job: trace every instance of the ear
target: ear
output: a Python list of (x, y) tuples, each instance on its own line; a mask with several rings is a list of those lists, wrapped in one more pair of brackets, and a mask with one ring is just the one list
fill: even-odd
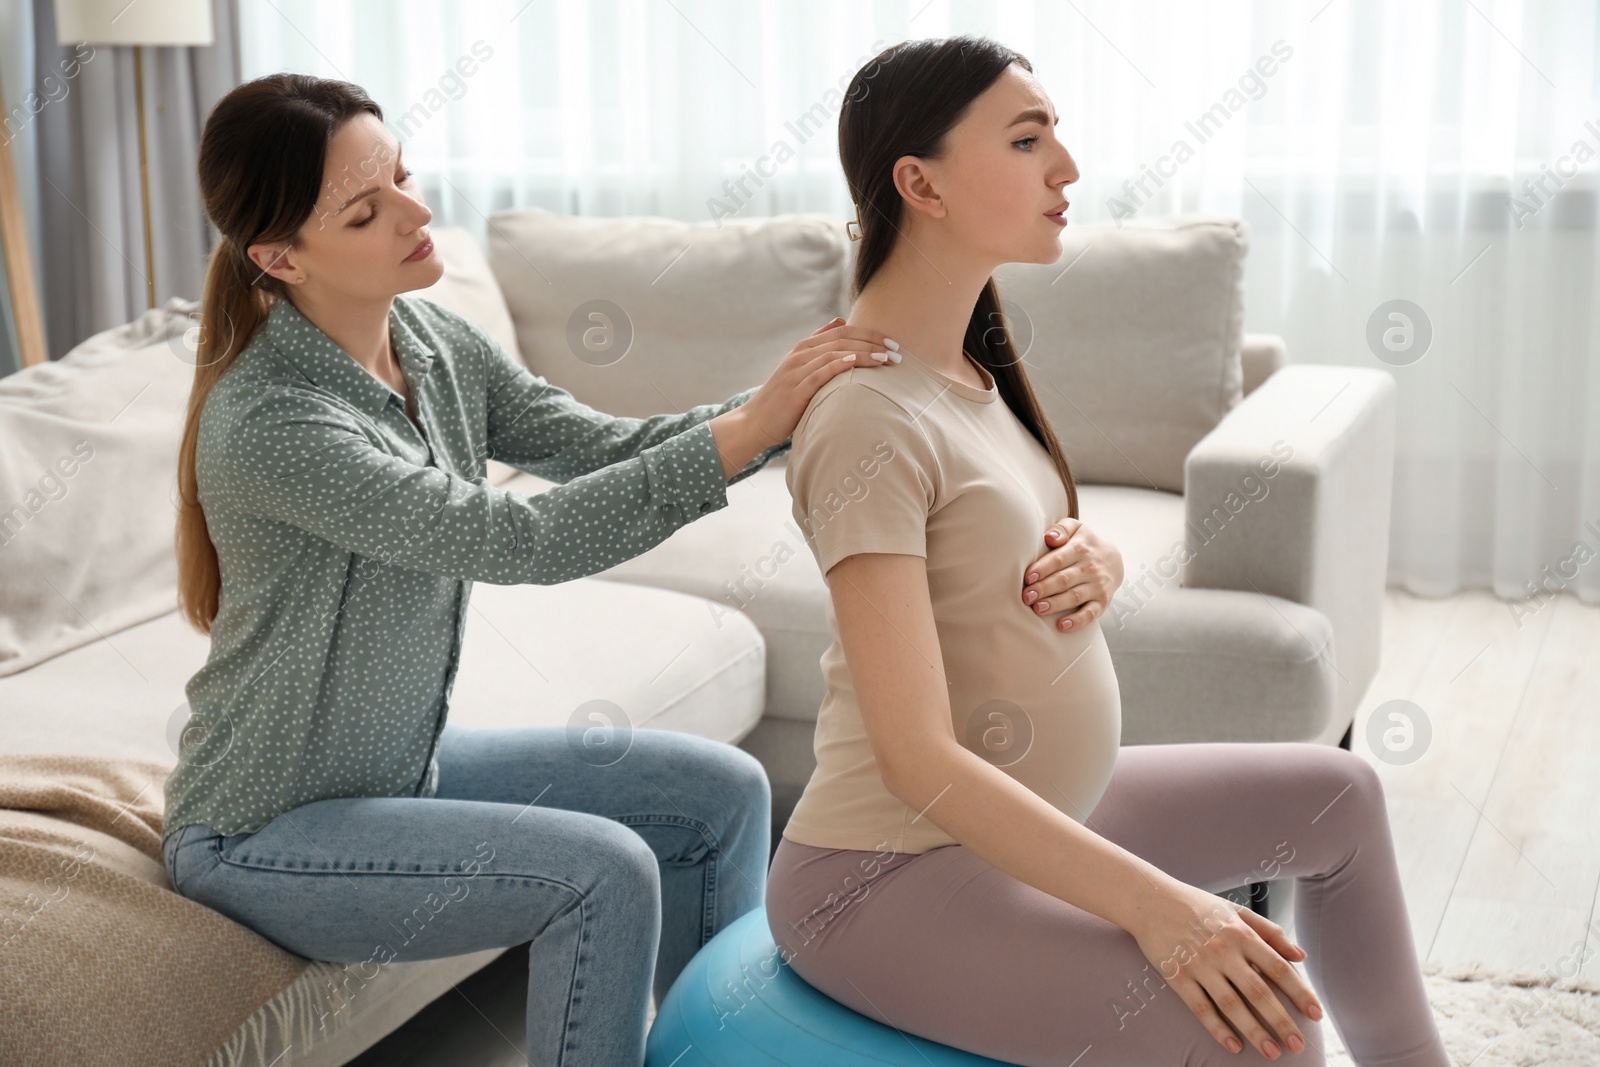
[(286, 283), (290, 284), (303, 274), (295, 260), (296, 254), (292, 246), (285, 242), (276, 242), (251, 244), (247, 249), (247, 254), (257, 269)]
[(934, 186), (931, 172), (927, 161), (919, 157), (907, 155), (896, 161), (893, 171), (894, 182), (908, 209), (918, 212), (930, 218), (944, 218), (948, 210)]

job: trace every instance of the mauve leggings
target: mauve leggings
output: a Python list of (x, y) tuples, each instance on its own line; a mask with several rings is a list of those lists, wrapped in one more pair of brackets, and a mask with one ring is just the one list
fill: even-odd
[[(1026, 1067), (1170, 1067), (1270, 1062), (1315, 1067), (1324, 1064), (1324, 1034), (1279, 990), (1277, 995), (1308, 1041), (1305, 1051), (1268, 1060), (1248, 1041), (1237, 1055), (1220, 1046), (1122, 928), (1007, 875), (959, 844), (911, 856), (811, 847), (783, 838), (774, 856), (765, 893), (769, 922), (795, 973), (825, 994), (867, 1017), (941, 1043)], [(1341, 749), (1307, 742), (1161, 744), (1122, 747), (1108, 788), (1085, 825), (1184, 882), (1214, 892), (1273, 878), (1295, 877), (1295, 940), (1308, 954), (1303, 971), (1358, 1067), (1450, 1067), (1423, 986), (1392, 845), (1381, 781), (1366, 760)]]

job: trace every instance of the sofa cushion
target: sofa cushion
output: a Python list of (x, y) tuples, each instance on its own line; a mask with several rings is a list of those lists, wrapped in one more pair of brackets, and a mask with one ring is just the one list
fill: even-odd
[(0, 677), (22, 670), (50, 657), (175, 609), (176, 459), (193, 372), (193, 354), (183, 341), (199, 305), (175, 298), (125, 325), (94, 335), (61, 358), (0, 378), (0, 551)]
[[(586, 700), (607, 700), (620, 707), (634, 727), (675, 729), (733, 743), (749, 732), (761, 717), (765, 648), (759, 631), (743, 617), (714, 621), (704, 602), (663, 589), (630, 587), (589, 578), (552, 586), (474, 586), (459, 669), (450, 704), (450, 722), (475, 727), (565, 724)], [(0, 680), (0, 750), (19, 752), (78, 752), (132, 757), (176, 764), (178, 739), (188, 716), (184, 686), (206, 659), (210, 642), (170, 610), (159, 617), (108, 636)]]
[(1063, 232), (1063, 255), (1053, 265), (1006, 263), (994, 275), (1037, 397), (1057, 431), (1078, 481), (1184, 492), (1184, 462), (1191, 449), (1242, 399), (1243, 265), (1248, 246), (1248, 226), (1241, 218), (1199, 215), (1068, 226)]
[[(617, 709), (632, 727), (675, 730), (733, 744), (753, 730), (763, 712), (766, 649), (761, 633), (749, 619), (717, 619), (708, 602), (667, 589), (634, 587), (587, 578), (552, 586), (475, 584), (471, 598), (460, 666), (451, 698), (450, 721), (474, 728), (589, 723), (591, 710), (613, 718)], [(588, 704), (592, 701), (607, 701), (614, 710)]]
[[(1279, 597), (1249, 591), (1185, 588), (1161, 592), (1134, 609), (1118, 591), (1112, 610), (1122, 607), (1118, 624), (1105, 623), (1106, 640), (1116, 665), (1124, 710), (1122, 744), (1129, 745), (1150, 743), (1316, 741), (1329, 724), (1340, 680), (1334, 661), (1332, 628), (1327, 616), (1313, 608)], [(1335, 744), (1338, 735), (1322, 741)]]
[(641, 417), (721, 401), (764, 381), (793, 344), (844, 310), (845, 237), (839, 220), (819, 215), (794, 215), (710, 223), (688, 223), (660, 218), (569, 217), (532, 209), (499, 212), (489, 221), (489, 259), (510, 309), (523, 359), (532, 371), (609, 414)]
[[(1123, 554), (1124, 578), (1101, 622), (1122, 688), (1124, 744), (1220, 740), (1307, 740), (1316, 736), (1330, 715), (1335, 679), (1328, 619), (1313, 608), (1250, 591), (1183, 588), (1180, 569), (1188, 554), (1184, 498), (1169, 492), (1110, 485), (1084, 485), (1079, 488), (1083, 516)], [(824, 692), (819, 660), (830, 642), (825, 613), (827, 586), (792, 519), (781, 460), (728, 489), (730, 506), (681, 529), (653, 550), (595, 576), (603, 579), (684, 591), (713, 601), (720, 626), (745, 615), (759, 627), (767, 643), (766, 728), (781, 722), (814, 723)], [(801, 753), (762, 751), (770, 769), (800, 765)], [(521, 474), (508, 487), (536, 494), (549, 484)]]
[[(598, 573), (598, 579), (680, 591), (703, 599), (708, 616), (719, 629), (748, 620), (760, 630), (766, 641), (765, 716), (814, 722), (823, 692), (819, 661), (828, 644), (823, 608), (827, 590), (811, 552), (791, 516), (790, 496), (783, 476), (787, 457), (779, 457), (751, 476), (727, 488), (729, 506), (695, 521), (642, 555)], [(504, 488), (534, 495), (552, 484), (529, 474), (520, 474)]]

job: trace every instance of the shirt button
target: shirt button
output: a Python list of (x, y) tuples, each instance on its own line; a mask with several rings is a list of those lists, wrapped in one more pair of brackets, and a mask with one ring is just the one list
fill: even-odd
[(710, 502), (705, 502), (700, 505), (699, 512), (701, 514), (705, 514), (712, 510), (712, 506)]

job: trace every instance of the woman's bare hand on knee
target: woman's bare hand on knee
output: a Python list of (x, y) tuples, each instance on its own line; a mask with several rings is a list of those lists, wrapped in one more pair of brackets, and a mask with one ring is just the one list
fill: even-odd
[(1169, 894), (1163, 895), (1134, 935), (1141, 950), (1219, 1043), (1234, 1053), (1243, 1050), (1229, 1023), (1268, 1059), (1305, 1048), (1305, 1038), (1271, 988), (1276, 983), (1308, 1018), (1321, 1019), (1321, 1004), (1288, 959), (1304, 959), (1305, 952), (1290, 942), (1280, 926), (1222, 897), (1174, 880)]

